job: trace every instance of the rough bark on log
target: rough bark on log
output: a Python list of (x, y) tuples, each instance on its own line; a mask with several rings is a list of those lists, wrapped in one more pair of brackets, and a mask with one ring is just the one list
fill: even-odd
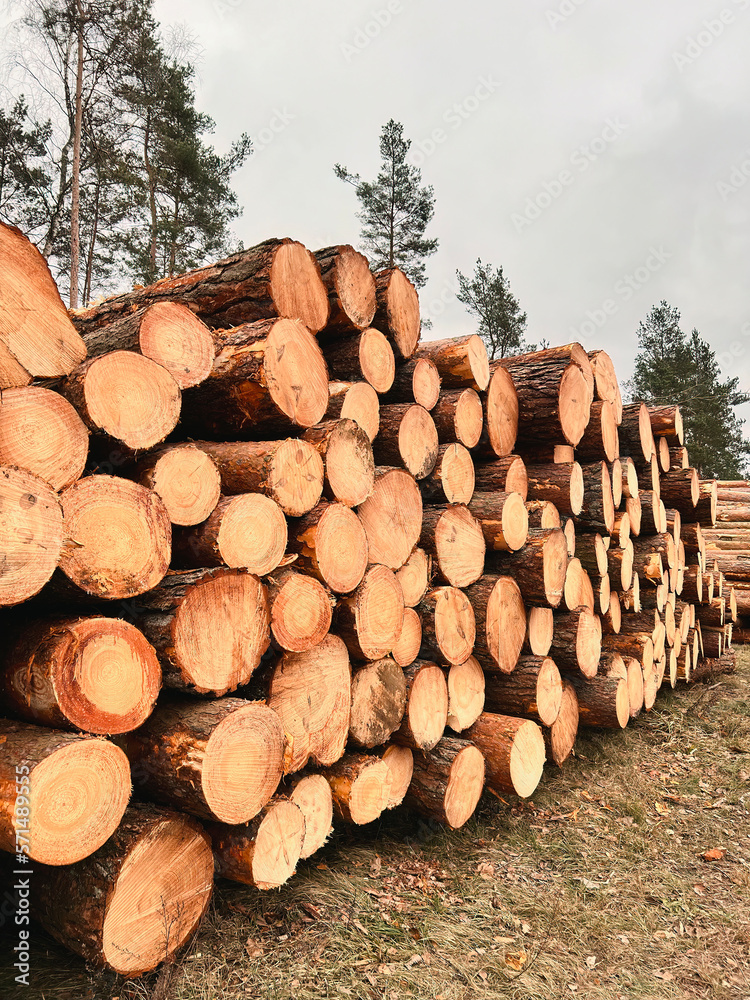
[(486, 390), (490, 380), (490, 368), (485, 345), (481, 338), (475, 334), (464, 337), (460, 337), (437, 341), (423, 341), (417, 349), (416, 356), (432, 361), (438, 369), (444, 389), (472, 388), (478, 391)]
[(565, 535), (559, 528), (542, 531), (531, 531), (523, 548), (515, 553), (504, 554), (488, 562), (488, 568), (513, 577), (519, 585), (525, 602), (530, 605), (557, 608), (562, 600), (568, 561), (567, 546)]
[(425, 358), (412, 358), (396, 366), (391, 386), (386, 390), (378, 390), (385, 393), (382, 403), (416, 403), (431, 411), (437, 404), (440, 396), (441, 382), (437, 367), (430, 361)]
[(298, 805), (283, 796), (274, 796), (247, 825), (231, 825), (220, 823), (208, 823), (205, 828), (211, 839), (216, 871), (217, 875), (263, 890), (277, 889), (291, 878), (301, 855), (305, 834), (305, 818)]
[(372, 323), (376, 308), (376, 293), (375, 280), (371, 273), (367, 258), (349, 245), (334, 245), (315, 251), (314, 256), (320, 268), (320, 275), (328, 297), (330, 309), (323, 336), (340, 336), (366, 329)]
[(609, 469), (605, 462), (596, 462), (582, 466), (583, 480), (584, 489), (582, 506), (576, 523), (581, 524), (587, 530), (610, 534), (614, 525), (614, 506)]
[(519, 494), (496, 492), (494, 493), (476, 493), (468, 504), (468, 510), (481, 526), (486, 546), (489, 551), (516, 551), (524, 546), (528, 535), (529, 525), (528, 512)]
[(523, 797), (529, 797), (537, 787), (542, 775), (545, 756), (544, 743), (540, 727), (531, 721), (490, 713), (482, 713), (476, 723), (464, 734), (481, 752), (485, 759), (487, 787), (497, 792), (514, 794)]
[(476, 635), (476, 625), (474, 609), (469, 597), (459, 589), (451, 587), (439, 587), (427, 592), (417, 608), (422, 625), (422, 637), (421, 654), (423, 658), (432, 658), (442, 663), (457, 664), (465, 662), (473, 652)]
[(362, 825), (376, 820), (389, 805), (393, 778), (388, 765), (380, 758), (364, 754), (360, 755), (348, 754), (339, 761), (325, 770), (324, 774), (331, 787), (334, 812), (343, 821), (358, 825)]
[(615, 676), (598, 676), (591, 678), (586, 678), (579, 675), (570, 677), (571, 682), (575, 688), (578, 700), (580, 724), (587, 726), (601, 728), (626, 728), (630, 718), (630, 703), (627, 679)]
[(413, 284), (401, 269), (396, 267), (375, 273), (377, 304), (373, 325), (387, 335), (394, 344), (398, 356), (407, 359), (413, 355), (418, 344), (421, 326), (418, 294)]
[(486, 676), (485, 703), (489, 710), (513, 716), (528, 717), (548, 726), (556, 720), (560, 710), (562, 694), (562, 683), (559, 669), (550, 657), (527, 656), (520, 659), (513, 672), (508, 675), (490, 675)]
[(525, 502), (528, 498), (528, 477), (524, 461), (514, 454), (504, 458), (499, 458), (490, 462), (475, 464), (475, 489), (480, 492), (514, 492), (520, 494)]
[(584, 461), (605, 460), (611, 463), (619, 456), (619, 438), (615, 410), (612, 404), (605, 400), (599, 400), (592, 403), (589, 422), (580, 441), (576, 446), (576, 452), (579, 458)]
[(444, 737), (436, 747), (429, 752), (415, 757), (413, 778), (405, 800), (406, 805), (456, 829), (464, 825), (475, 811), (483, 790), (485, 778), (485, 760), (480, 750), (467, 740)]
[(576, 462), (569, 464), (554, 463), (545, 465), (526, 465), (528, 488), (527, 498), (531, 500), (543, 500), (552, 502), (561, 513), (567, 516), (578, 516), (581, 512), (584, 501), (584, 480), (581, 466)]
[(575, 447), (580, 442), (589, 420), (591, 397), (588, 385), (580, 367), (563, 359), (516, 361), (510, 358), (492, 363), (504, 368), (511, 375), (518, 398), (518, 435), (526, 439), (556, 443), (565, 442)]
[(601, 656), (602, 642), (602, 631), (600, 619), (587, 608), (582, 607), (566, 614), (559, 614), (555, 616), (553, 639), (549, 653), (559, 668), (579, 672), (586, 677), (592, 677), (596, 675)]
[(327, 408), (324, 416), (325, 420), (351, 418), (364, 430), (371, 442), (375, 439), (379, 429), (379, 399), (375, 390), (368, 382), (329, 382), (329, 398)]
[[(364, 576), (368, 561), (368, 540), (366, 536), (366, 528), (354, 512), (343, 504), (322, 501), (305, 515), (289, 523), (289, 549), (298, 555), (296, 567), (315, 576), (336, 593), (350, 593), (359, 585)], [(369, 560), (376, 561), (374, 554), (370, 549)]]
[(388, 404), (380, 407), (380, 429), (377, 437), (373, 443), (374, 454), (378, 465), (404, 466), (417, 479), (424, 479), (433, 469), (437, 459), (439, 444), (437, 430), (430, 414), (424, 407), (416, 404)]
[(457, 442), (468, 448), (474, 448), (481, 439), (484, 420), (484, 412), (481, 398), (474, 389), (465, 389), (442, 392), (431, 413), (437, 432), (440, 443), (445, 444)]

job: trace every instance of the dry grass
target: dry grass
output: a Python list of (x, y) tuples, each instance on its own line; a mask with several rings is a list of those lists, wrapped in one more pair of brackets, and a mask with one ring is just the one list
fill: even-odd
[[(576, 758), (559, 771), (549, 770), (532, 801), (512, 804), (487, 795), (479, 812), (465, 829), (449, 833), (410, 814), (394, 814), (365, 830), (343, 830), (279, 892), (265, 895), (227, 882), (219, 885), (210, 914), (195, 942), (168, 974), (130, 983), (85, 970), (38, 931), (35, 985), (17, 995), (63, 1000), (232, 1000), (244, 997), (297, 1000), (330, 998), (462, 1000), (466, 998), (704, 998), (749, 1000), (750, 989), (750, 653), (744, 653), (737, 675), (661, 696), (656, 708), (622, 733), (587, 732), (579, 741)], [(0, 996), (15, 996), (0, 973)], [(723, 855), (712, 861), (702, 856), (712, 849)]]

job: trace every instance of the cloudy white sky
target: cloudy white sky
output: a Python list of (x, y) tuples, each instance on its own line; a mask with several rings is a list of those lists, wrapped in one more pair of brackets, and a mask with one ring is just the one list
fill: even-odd
[(473, 323), (454, 296), (456, 268), (468, 273), (477, 257), (503, 268), (528, 317), (528, 337), (557, 343), (576, 339), (611, 352), (622, 379), (630, 375), (638, 320), (662, 297), (681, 311), (684, 328), (697, 327), (714, 347), (724, 370), (750, 382), (750, 0), (462, 0), (274, 0), (157, 0), (156, 11), (163, 24), (184, 22), (202, 47), (198, 103), (216, 119), (215, 143), (222, 151), (241, 130), (254, 136), (257, 152), (234, 178), (244, 213), (234, 228), (247, 245), (273, 235), (291, 235), (311, 247), (359, 240), (354, 191), (333, 176), (335, 161), (371, 178), (378, 170), (378, 131), (391, 116), (403, 123), (426, 182), (434, 186), (437, 210), (429, 233), (441, 240), (420, 298), (435, 324), (430, 337), (470, 332)]

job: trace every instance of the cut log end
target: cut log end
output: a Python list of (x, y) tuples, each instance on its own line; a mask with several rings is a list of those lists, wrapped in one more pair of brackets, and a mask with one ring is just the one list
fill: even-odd
[(206, 452), (191, 444), (167, 448), (139, 479), (141, 484), (154, 490), (162, 499), (173, 524), (180, 526), (194, 526), (207, 519), (219, 501), (221, 486), (221, 478), (216, 464)]
[(452, 829), (458, 829), (468, 821), (475, 811), (483, 790), (485, 778), (485, 759), (481, 751), (474, 746), (469, 745), (462, 748), (456, 756), (451, 766), (444, 800), (445, 821)]
[(369, 548), (369, 560), (389, 567), (394, 570), (400, 569), (408, 559), (419, 540), (422, 521), (422, 498), (414, 478), (404, 469), (376, 470), (376, 481), (372, 496), (357, 509), (365, 531)]
[(509, 456), (515, 444), (518, 431), (518, 397), (512, 378), (504, 368), (498, 366), (492, 373), (484, 401), (485, 423), (490, 449), (499, 457)]
[(63, 543), (63, 509), (55, 492), (50, 485), (32, 473), (12, 467), (0, 466), (0, 550), (2, 554), (2, 568), (0, 572), (0, 606), (13, 606), (26, 600), (38, 593), (51, 577), (60, 559)]
[[(279, 247), (274, 256), (270, 272), (270, 283), (271, 295), (279, 316), (296, 318), (313, 333), (322, 330), (327, 323), (330, 311), (328, 294), (321, 278), (320, 269), (314, 257), (301, 243), (292, 241)], [(309, 424), (319, 422), (320, 417)]]
[(401, 357), (408, 358), (415, 352), (419, 338), (421, 325), (418, 294), (413, 284), (399, 267), (380, 272), (375, 276), (377, 288), (377, 310), (374, 324), (391, 337)]
[(418, 657), (422, 642), (422, 627), (419, 615), (412, 607), (404, 607), (402, 625), (400, 633), (396, 643), (393, 647), (391, 654), (396, 663), (402, 667), (406, 667), (415, 661)]
[(579, 720), (578, 699), (573, 686), (569, 681), (564, 680), (560, 710), (557, 718), (550, 727), (543, 731), (546, 748), (549, 759), (559, 767), (569, 758), (573, 750), (577, 736)]
[(156, 302), (146, 310), (140, 325), (139, 341), (141, 353), (166, 369), (172, 376), (179, 387), (183, 389), (199, 384), (206, 379), (211, 369), (215, 352), (213, 338), (209, 329), (187, 306), (175, 301)]
[(448, 727), (459, 733), (473, 725), (482, 713), (485, 699), (485, 683), (483, 671), (478, 661), (472, 656), (463, 663), (451, 666), (448, 672), (447, 682), (448, 686)]
[(331, 832), (333, 812), (331, 788), (325, 778), (318, 774), (303, 775), (296, 783), (289, 797), (301, 810), (305, 821), (305, 832), (299, 858), (306, 859), (319, 850), (326, 842)]
[(282, 571), (279, 580), (269, 580), (271, 625), (271, 630), (276, 643), (282, 648), (291, 652), (301, 652), (310, 649), (324, 638), (330, 629), (332, 617), (332, 600), (325, 588), (316, 578), (289, 570)]
[(362, 377), (379, 393), (387, 393), (392, 387), (395, 375), (395, 360), (393, 350), (387, 338), (378, 330), (372, 327), (364, 330), (359, 340), (359, 361)]
[(382, 759), (387, 765), (391, 773), (390, 795), (387, 808), (392, 809), (401, 804), (407, 792), (412, 779), (414, 763), (413, 753), (411, 749), (394, 744), (389, 744), (382, 753)]
[(400, 725), (406, 705), (407, 692), (406, 681), (402, 668), (391, 658), (385, 658), (365, 665), (356, 671), (352, 683), (352, 702), (349, 732), (350, 739), (359, 746), (368, 749), (384, 744)]

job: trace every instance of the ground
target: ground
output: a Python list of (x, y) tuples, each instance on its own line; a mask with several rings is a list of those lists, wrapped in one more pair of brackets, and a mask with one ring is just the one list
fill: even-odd
[[(0, 970), (0, 996), (55, 1000), (229, 1000), (246, 997), (291, 1000), (330, 998), (457, 1000), (472, 998), (629, 998), (750, 1000), (750, 650), (739, 653), (737, 674), (661, 695), (653, 712), (643, 715), (623, 732), (585, 731), (579, 740), (575, 757), (561, 769), (548, 768), (531, 801), (505, 801), (489, 793), (468, 826), (452, 833), (399, 810), (366, 829), (338, 829), (328, 847), (305, 863), (284, 889), (269, 895), (226, 882), (219, 884), (209, 915), (193, 944), (168, 971), (128, 983), (85, 968), (37, 929), (32, 987), (15, 991), (8, 973)], [(7, 961), (11, 940), (0, 935), (0, 954)]]

